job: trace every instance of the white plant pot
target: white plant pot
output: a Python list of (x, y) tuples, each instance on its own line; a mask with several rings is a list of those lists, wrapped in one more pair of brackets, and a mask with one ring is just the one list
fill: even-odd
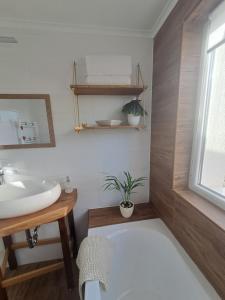
[(142, 116), (137, 116), (132, 114), (128, 114), (128, 124), (132, 126), (136, 126), (139, 125), (141, 117)]
[(121, 202), (120, 205), (120, 210), (121, 214), (124, 218), (128, 218), (132, 216), (134, 209), (134, 204), (135, 203), (131, 202), (132, 203), (132, 207), (128, 208), (121, 206)]

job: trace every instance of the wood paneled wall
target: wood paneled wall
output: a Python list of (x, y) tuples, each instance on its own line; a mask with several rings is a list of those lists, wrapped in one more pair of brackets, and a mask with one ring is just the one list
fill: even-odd
[(155, 38), (154, 47), (153, 90), (152, 115), (151, 144), (151, 177), (150, 181), (151, 199), (163, 219), (186, 250), (221, 296), (225, 300), (225, 212), (190, 192), (185, 192), (188, 188), (188, 180), (194, 121), (195, 116), (199, 70), (204, 27), (210, 11), (222, 1), (219, 0), (180, 0)]

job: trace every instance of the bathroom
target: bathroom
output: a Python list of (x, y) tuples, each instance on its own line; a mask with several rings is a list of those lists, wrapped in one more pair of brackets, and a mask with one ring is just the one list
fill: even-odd
[[(38, 184), (40, 179), (60, 184), (62, 190), (68, 188), (70, 193), (60, 192), (73, 208), (68, 215), (73, 238), (73, 259), (65, 253), (67, 242), (64, 223), (57, 219), (28, 227), (17, 223), (11, 239), (13, 246), (5, 256), (6, 241), (1, 241), (0, 264), (4, 266), (6, 278), (0, 273), (0, 300), (58, 299), (113, 300), (119, 299), (212, 300), (225, 299), (225, 219), (223, 193), (224, 181), (223, 164), (223, 141), (220, 150), (216, 149), (216, 142), (223, 134), (223, 108), (216, 110), (222, 103), (213, 106), (220, 123), (214, 126), (212, 134), (216, 157), (209, 156), (203, 168), (201, 187), (213, 181), (213, 185), (204, 190), (195, 184), (195, 171), (199, 162), (196, 157), (200, 126), (196, 116), (203, 116), (203, 84), (209, 71), (204, 64), (204, 44), (210, 34), (225, 16), (225, 3), (220, 0), (128, 0), (56, 1), (0, 0), (0, 104), (6, 101), (46, 101), (46, 118), (40, 122), (50, 131), (47, 141), (37, 134), (38, 144), (31, 143), (6, 146), (2, 142), (0, 148), (0, 174), (4, 171), (5, 182), (0, 185), (0, 202), (4, 203), (4, 192), (7, 188), (7, 177), (37, 178), (31, 184)], [(78, 268), (76, 262), (78, 247), (92, 237), (106, 235), (122, 247), (117, 256), (112, 254), (109, 279), (108, 289), (104, 290), (98, 280), (90, 279), (80, 288)], [(129, 68), (130, 82), (107, 83), (108, 91), (77, 92), (74, 86), (85, 84), (84, 73), (91, 59), (98, 61), (97, 71), (105, 64), (112, 70)], [(122, 217), (119, 208), (121, 197), (117, 190), (112, 192), (105, 190), (105, 180), (111, 175), (123, 180), (124, 172), (128, 172), (135, 178), (145, 178), (131, 196), (134, 206), (133, 215), (128, 218)], [(137, 95), (145, 111), (138, 126), (127, 125), (127, 116), (120, 110)], [(49, 274), (42, 269), (42, 276), (31, 275), (29, 280), (21, 273), (31, 272), (40, 266), (46, 268), (52, 260), (56, 263)], [(124, 123), (112, 128), (96, 128), (95, 120), (118, 120)], [(4, 217), (0, 207), (0, 233), (4, 226), (17, 219)], [(217, 46), (224, 46), (224, 30), (223, 37), (206, 51), (217, 51)], [(131, 261), (140, 261), (136, 276), (132, 276)], [(36, 228), (40, 245), (24, 246), (35, 240)], [(221, 70), (220, 92), (216, 97), (222, 100), (223, 75)], [(16, 255), (16, 268), (6, 259)], [(20, 206), (8, 209), (9, 214)], [(17, 282), (19, 274), (23, 278), (22, 282)], [(39, 209), (39, 218), (45, 218)], [(123, 258), (127, 248), (130, 254)], [(128, 91), (136, 86), (138, 91)], [(81, 246), (79, 253), (83, 258)], [(64, 257), (64, 266), (60, 261)], [(22, 244), (22, 249), (15, 248)], [(17, 276), (14, 281), (9, 278)]]

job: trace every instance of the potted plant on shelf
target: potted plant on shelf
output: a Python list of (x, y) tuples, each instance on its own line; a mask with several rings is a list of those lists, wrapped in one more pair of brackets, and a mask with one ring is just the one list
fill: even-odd
[(140, 99), (136, 98), (123, 106), (122, 111), (123, 113), (127, 114), (128, 118), (128, 121), (129, 125), (134, 126), (135, 126), (139, 125), (141, 117), (142, 116), (147, 115), (147, 113), (144, 109), (140, 103), (141, 101)]
[(144, 182), (146, 179), (146, 177), (132, 178), (131, 174), (128, 172), (123, 172), (125, 177), (124, 181), (119, 180), (116, 176), (106, 176), (105, 181), (104, 188), (105, 192), (106, 190), (113, 191), (118, 191), (120, 192), (122, 197), (122, 201), (120, 203), (120, 211), (123, 217), (128, 218), (133, 214), (134, 207), (134, 203), (131, 200), (131, 194), (135, 193), (134, 191), (137, 187), (144, 186)]

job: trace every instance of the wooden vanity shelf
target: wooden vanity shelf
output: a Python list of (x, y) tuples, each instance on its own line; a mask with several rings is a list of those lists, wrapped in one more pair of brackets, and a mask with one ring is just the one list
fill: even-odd
[[(74, 289), (74, 281), (71, 254), (73, 255), (73, 258), (76, 258), (77, 248), (74, 221), (73, 208), (75, 206), (77, 198), (77, 191), (75, 190), (69, 194), (63, 192), (58, 200), (49, 207), (35, 213), (19, 217), (0, 220), (0, 238), (2, 236), (5, 247), (5, 253), (2, 264), (0, 268), (0, 300), (7, 300), (6, 288), (33, 278), (55, 271), (64, 267), (66, 272), (67, 285), (69, 289)], [(52, 222), (58, 222), (59, 227), (60, 237), (50, 238), (52, 239), (39, 240), (37, 246), (50, 245), (48, 244), (62, 243), (63, 260), (55, 262), (43, 267), (27, 272), (14, 276), (6, 277), (7, 262), (11, 271), (17, 269), (17, 262), (15, 250), (28, 247), (27, 242), (23, 242), (13, 243), (12, 235), (18, 232), (38, 226)], [(72, 242), (72, 253), (71, 253), (69, 243), (70, 238)]]
[(134, 85), (82, 85), (76, 84), (78, 85), (72, 85), (70, 86), (73, 91), (75, 95), (122, 95), (139, 96), (147, 87), (140, 86)]

